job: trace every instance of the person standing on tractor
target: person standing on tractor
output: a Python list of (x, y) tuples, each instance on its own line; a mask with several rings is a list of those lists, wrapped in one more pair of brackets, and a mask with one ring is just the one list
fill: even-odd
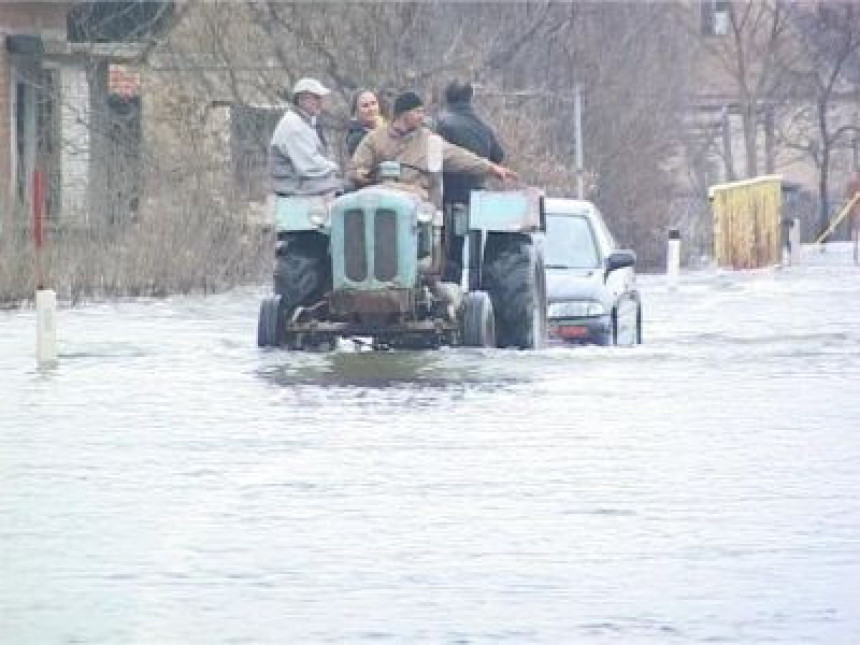
[[(398, 185), (404, 189), (416, 194), (424, 200), (428, 200), (432, 184), (432, 177), (428, 167), (428, 150), (430, 137), (436, 135), (423, 125), (425, 116), (423, 103), (416, 93), (408, 91), (397, 96), (392, 111), (392, 121), (388, 126), (375, 129), (365, 136), (356, 150), (349, 165), (348, 177), (359, 186), (373, 183), (375, 170), (379, 164), (385, 161), (395, 161), (401, 163), (401, 174)], [(478, 176), (482, 178), (492, 175), (502, 180), (516, 178), (516, 173), (510, 169), (474, 154), (456, 145), (442, 141), (443, 170)]]
[(287, 110), (276, 127), (269, 146), (269, 168), (274, 192), (281, 196), (330, 194), (342, 190), (343, 184), (338, 164), (329, 157), (325, 142), (319, 131), (317, 121), (324, 108), (324, 99), (331, 92), (317, 80), (312, 78), (301, 78), (294, 86), (291, 93), (292, 107)]
[[(472, 107), (473, 88), (470, 83), (453, 80), (447, 86), (445, 92), (445, 108), (437, 117), (437, 131), (445, 140), (499, 165), (504, 159), (504, 151), (491, 127), (479, 118)], [(446, 171), (443, 175), (443, 202), (447, 216), (446, 225), (449, 229), (447, 236), (447, 255), (444, 281), (460, 283), (462, 276), (463, 238), (454, 234), (450, 223), (453, 204), (469, 205), (470, 191), (484, 188), (483, 178), (477, 175)]]

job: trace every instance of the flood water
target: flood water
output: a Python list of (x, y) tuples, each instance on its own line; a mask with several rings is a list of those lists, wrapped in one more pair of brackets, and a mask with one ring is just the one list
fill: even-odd
[(509, 350), (455, 350), (373, 353), (344, 347), (332, 353), (288, 353), (255, 347), (256, 315), (263, 288), (216, 296), (90, 305), (58, 312), (59, 366), (47, 372), (35, 369), (33, 311), (0, 312), (0, 643), (791, 643), (854, 644), (860, 640), (860, 270), (847, 258), (779, 270), (687, 273), (673, 292), (661, 276), (639, 276), (645, 307), (645, 345), (635, 348), (552, 348), (532, 353)]

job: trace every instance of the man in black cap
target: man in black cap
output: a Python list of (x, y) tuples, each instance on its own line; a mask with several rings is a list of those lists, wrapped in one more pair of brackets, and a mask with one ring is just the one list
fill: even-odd
[[(473, 109), (472, 104), (473, 89), (471, 83), (454, 80), (447, 85), (445, 92), (446, 108), (439, 115), (437, 121), (437, 131), (444, 139), (496, 164), (502, 163), (504, 152), (493, 130), (480, 119)], [(454, 204), (469, 204), (470, 191), (484, 188), (483, 178), (472, 174), (453, 172), (444, 172), (443, 179), (445, 211), (449, 212)], [(447, 249), (448, 255), (444, 280), (459, 283), (462, 275), (463, 237), (454, 236), (449, 231)]]
[[(392, 122), (386, 127), (377, 128), (364, 137), (355, 152), (349, 165), (349, 178), (359, 186), (373, 182), (373, 174), (378, 165), (385, 161), (396, 161), (401, 163), (401, 176), (398, 183), (403, 189), (417, 194), (426, 201), (433, 181), (428, 167), (428, 142), (433, 133), (424, 126), (424, 105), (416, 92), (408, 91), (398, 95), (393, 105)], [(482, 178), (492, 175), (504, 180), (516, 177), (516, 173), (487, 159), (482, 158), (456, 145), (442, 141), (443, 169), (476, 176)]]

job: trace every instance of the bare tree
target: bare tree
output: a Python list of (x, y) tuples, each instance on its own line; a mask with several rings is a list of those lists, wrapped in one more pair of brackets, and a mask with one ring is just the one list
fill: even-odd
[[(573, 89), (578, 83), (583, 89), (585, 100), (583, 132), (586, 169), (595, 189), (591, 196), (601, 206), (619, 237), (637, 248), (645, 263), (655, 263), (660, 256), (663, 237), (671, 216), (670, 161), (677, 153), (683, 131), (678, 125), (687, 103), (690, 73), (689, 39), (677, 20), (671, 5), (644, 3), (636, 6), (609, 3), (569, 5), (563, 18), (556, 16), (555, 27), (543, 40), (524, 69), (538, 71), (547, 95), (542, 119), (551, 125), (543, 142), (545, 154), (571, 168), (575, 149)], [(535, 177), (540, 184), (547, 184), (547, 177)], [(573, 183), (559, 189), (571, 193)]]
[(855, 115), (846, 109), (846, 101), (854, 103), (860, 81), (860, 8), (849, 2), (830, 2), (813, 5), (798, 5), (791, 8), (794, 25), (799, 37), (797, 44), (803, 56), (793, 60), (794, 65), (786, 66), (785, 76), (791, 79), (790, 88), (794, 97), (791, 118), (785, 125), (781, 140), (786, 147), (800, 151), (814, 163), (818, 170), (819, 230), (823, 231), (828, 227), (830, 208), (829, 200), (830, 178), (835, 152), (839, 145), (856, 138), (860, 130), (852, 121)]
[[(127, 155), (109, 136), (127, 131), (112, 125), (100, 136), (111, 158), (128, 160), (141, 187), (141, 209), (151, 214), (137, 223), (137, 239), (153, 246), (147, 253), (124, 250), (110, 266), (119, 267), (109, 278), (102, 270), (102, 283), (143, 292), (229, 284), (232, 276), (252, 276), (266, 264), (243, 259), (249, 235), (237, 213), (248, 208), (249, 195), (237, 185), (236, 139), (254, 152), (248, 157), (263, 163), (270, 132), (264, 128), (236, 130), (242, 115), (277, 117), (296, 78), (316, 75), (336, 90), (327, 127), (336, 145), (347, 119), (348, 99), (359, 86), (381, 89), (384, 99), (407, 87), (422, 92), (431, 111), (436, 108), (442, 87), (453, 77), (470, 79), (477, 87), (476, 104), (496, 127), (522, 179), (555, 195), (572, 195), (576, 185), (575, 150), (582, 145), (591, 198), (598, 202), (620, 239), (636, 248), (646, 266), (661, 259), (665, 226), (703, 214), (704, 195), (674, 200), (684, 147), (703, 162), (718, 150), (729, 175), (737, 164), (719, 137), (692, 140), (688, 119), (695, 95), (704, 89), (721, 98), (725, 121), (733, 113), (741, 120), (745, 174), (758, 174), (763, 142), (768, 171), (790, 131), (795, 152), (813, 154), (826, 169), (830, 152), (852, 129), (829, 105), (850, 83), (856, 37), (845, 39), (842, 31), (854, 15), (843, 5), (838, 23), (809, 26), (829, 46), (808, 38), (799, 44), (789, 31), (796, 17), (783, 2), (722, 2), (728, 19), (724, 36), (701, 38), (697, 3), (578, 3), (550, 0), (506, 4), (431, 0), (408, 2), (316, 3), (269, 0), (187, 0), (172, 15), (174, 30), (150, 42), (142, 69), (145, 120), (138, 155)], [(583, 141), (577, 141), (573, 96), (578, 85), (585, 95)], [(100, 271), (81, 261), (78, 285)], [(265, 166), (250, 166), (243, 173), (265, 175)], [(769, 136), (776, 123), (781, 126), (782, 138)], [(820, 185), (826, 194), (827, 170)]]
[[(765, 137), (770, 137), (770, 107), (785, 82), (786, 62), (792, 60), (796, 55), (792, 48), (793, 39), (785, 3), (775, 0), (752, 2), (734, 0), (721, 3), (722, 14), (727, 18), (726, 33), (702, 34), (700, 20), (687, 2), (679, 6), (680, 10), (678, 14), (691, 33), (697, 35), (702, 54), (699, 73), (703, 75), (701, 86), (736, 107), (740, 115), (743, 139), (744, 161), (744, 176), (753, 177), (760, 173), (759, 152), (761, 145), (761, 128), (765, 126)], [(723, 154), (727, 177), (734, 178), (738, 172), (732, 156), (731, 147), (727, 144)], [(768, 171), (774, 164), (770, 156), (767, 160)], [(703, 8), (698, 2), (693, 7)]]

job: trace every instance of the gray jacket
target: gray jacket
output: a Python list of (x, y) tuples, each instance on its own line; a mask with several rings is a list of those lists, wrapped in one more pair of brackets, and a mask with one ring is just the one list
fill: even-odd
[(296, 109), (288, 109), (276, 127), (269, 146), (269, 168), (274, 192), (285, 195), (307, 195), (322, 194), (342, 189), (343, 184), (337, 163), (327, 156), (326, 149), (310, 119)]

